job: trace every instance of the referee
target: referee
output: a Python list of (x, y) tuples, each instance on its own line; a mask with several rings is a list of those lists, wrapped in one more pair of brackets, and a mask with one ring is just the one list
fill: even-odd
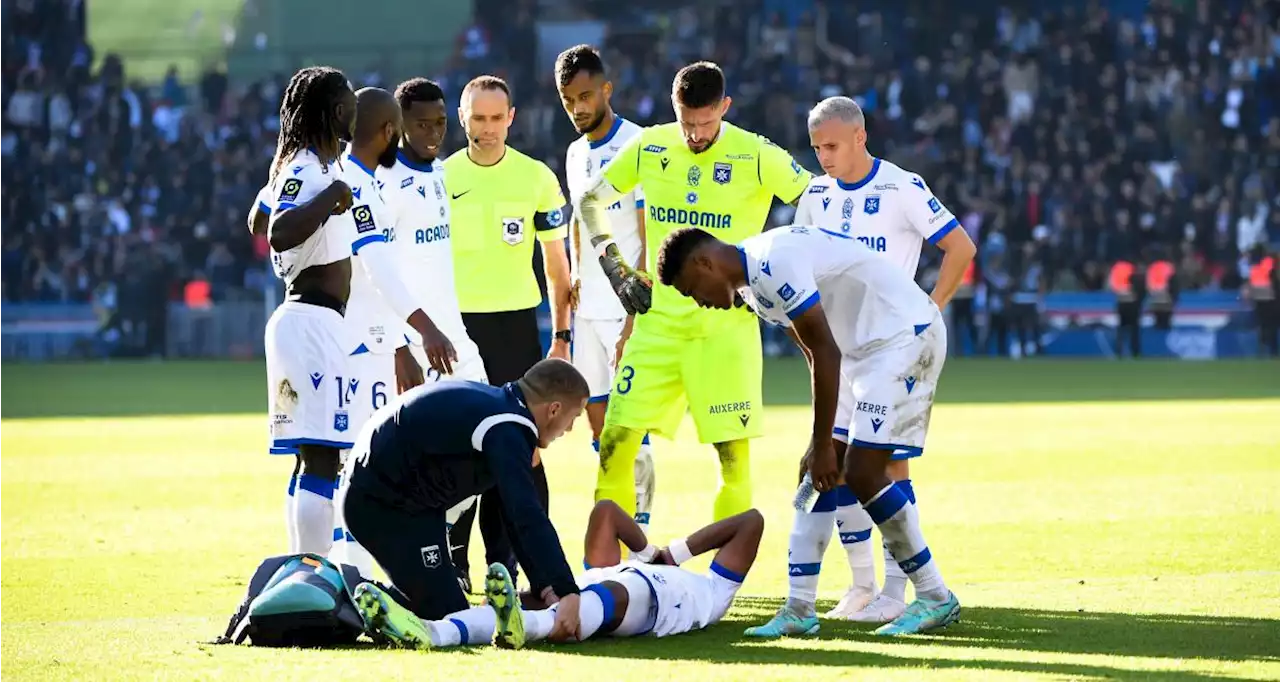
[[(478, 346), (490, 383), (496, 386), (518, 379), (543, 357), (536, 310), (543, 298), (533, 267), (534, 239), (541, 243), (555, 334), (548, 357), (570, 359), (570, 268), (564, 242), (567, 235), (564, 198), (557, 176), (544, 164), (505, 145), (515, 112), (507, 82), (488, 74), (471, 80), (462, 91), (458, 116), (469, 140), (467, 148), (452, 154), (444, 163), (452, 217), (451, 242), (453, 247), (458, 300), (467, 331)], [(496, 491), (484, 494), (478, 507), (487, 563), (502, 562), (514, 572), (515, 558), (503, 529), (501, 500)], [(453, 560), (465, 589), (470, 590), (467, 555), (475, 507), (452, 528)], [(534, 478), (544, 509), (548, 506), (547, 480), (539, 457), (535, 457)]]

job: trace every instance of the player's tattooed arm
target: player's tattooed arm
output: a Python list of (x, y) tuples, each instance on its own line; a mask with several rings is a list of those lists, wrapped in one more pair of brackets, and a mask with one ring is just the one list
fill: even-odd
[(820, 491), (833, 490), (839, 478), (838, 465), (832, 440), (838, 401), (841, 352), (831, 332), (820, 302), (814, 304), (792, 320), (793, 327), (798, 339), (809, 352), (813, 402), (813, 429), (808, 457), (810, 471), (816, 488)]
[(642, 314), (648, 311), (652, 297), (652, 284), (631, 265), (621, 254), (609, 231), (609, 221), (607, 215), (607, 207), (621, 198), (622, 194), (617, 191), (608, 180), (602, 176), (597, 178), (580, 199), (576, 212), (580, 217), (603, 270), (628, 315)]
[(283, 252), (302, 244), (324, 224), (330, 216), (343, 213), (352, 206), (352, 193), (350, 187), (342, 181), (335, 179), (332, 183), (310, 200), (302, 204), (277, 210), (271, 217), (268, 227), (268, 240), (272, 249), (277, 252)]

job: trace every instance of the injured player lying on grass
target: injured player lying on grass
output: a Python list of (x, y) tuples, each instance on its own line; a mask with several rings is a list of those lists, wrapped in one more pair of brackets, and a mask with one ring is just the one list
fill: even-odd
[[(518, 594), (504, 565), (492, 564), (486, 578), (486, 605), (454, 613), (438, 621), (423, 621), (398, 604), (376, 584), (365, 583), (356, 588), (355, 596), (370, 636), (376, 641), (390, 642), (404, 647), (422, 649), (491, 643), (503, 648), (522, 648), (526, 643), (540, 641), (582, 641), (595, 636), (626, 637), (652, 635), (660, 637), (698, 630), (722, 620), (755, 559), (763, 532), (764, 518), (753, 509), (710, 525), (661, 549), (651, 545), (636, 522), (614, 502), (600, 501), (590, 516), (584, 544), (586, 570), (577, 580), (581, 589), (578, 632), (555, 631), (557, 604), (540, 603), (538, 596)], [(692, 557), (717, 549), (708, 573), (700, 574), (678, 567)], [(622, 561), (620, 542), (639, 557), (639, 561)]]

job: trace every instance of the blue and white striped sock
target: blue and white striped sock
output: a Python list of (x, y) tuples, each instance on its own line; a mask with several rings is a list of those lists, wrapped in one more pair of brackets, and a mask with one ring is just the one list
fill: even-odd
[(835, 521), (839, 538), (847, 556), (852, 574), (852, 586), (873, 592), (876, 588), (875, 557), (874, 545), (870, 542), (873, 524), (870, 517), (852, 492), (845, 485), (836, 489), (836, 502)]
[(291, 548), (291, 553), (313, 553), (326, 557), (331, 549), (334, 528), (333, 507), (334, 481), (313, 474), (303, 473), (298, 478), (298, 483), (294, 495), (295, 502), (290, 520), (293, 525), (293, 532), (295, 543)]
[(796, 511), (793, 527), (789, 540), (788, 561), (789, 587), (788, 605), (801, 616), (814, 615), (821, 562), (831, 537), (836, 515), (836, 492), (820, 493), (811, 512)]
[(903, 572), (908, 576), (915, 588), (917, 598), (939, 601), (947, 599), (949, 592), (924, 540), (915, 506), (910, 500), (902, 486), (890, 483), (863, 506), (884, 537), (886, 546)]
[[(905, 594), (908, 577), (894, 558), (887, 543), (882, 543), (882, 554), (884, 558), (885, 580), (883, 593), (901, 602), (906, 602)], [(915, 506), (916, 500), (913, 487), (910, 479), (895, 482), (895, 486), (901, 489), (911, 503)]]

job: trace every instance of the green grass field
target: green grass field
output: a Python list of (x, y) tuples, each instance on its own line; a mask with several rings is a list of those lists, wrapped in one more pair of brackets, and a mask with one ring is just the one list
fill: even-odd
[[(758, 562), (726, 622), (696, 634), (665, 640), (606, 641), (517, 652), (478, 649), (423, 653), (357, 648), (338, 651), (284, 651), (205, 644), (222, 630), (258, 560), (284, 547), (283, 493), (292, 462), (262, 454), (266, 430), (261, 366), (249, 364), (4, 365), (3, 419), (0, 423), (3, 593), (1, 675), (6, 679), (278, 679), (300, 673), (332, 679), (538, 679), (559, 680), (974, 679), (1280, 679), (1280, 363), (952, 362), (945, 372), (927, 454), (912, 467), (928, 540), (947, 580), (966, 606), (962, 622), (936, 636), (889, 641), (871, 637), (866, 628), (827, 623), (818, 638), (764, 643), (741, 640), (742, 629), (769, 616), (784, 594), (791, 483), (808, 434), (807, 375), (795, 361), (776, 361), (766, 376), (768, 436), (752, 445), (756, 498), (769, 523)], [(660, 542), (708, 521), (717, 465), (687, 426), (677, 442), (657, 442), (658, 500), (653, 521)], [(570, 556), (577, 555), (595, 480), (585, 424), (546, 454), (553, 490), (553, 515)], [(847, 585), (848, 571), (838, 544), (826, 557), (822, 593), (829, 604)]]

